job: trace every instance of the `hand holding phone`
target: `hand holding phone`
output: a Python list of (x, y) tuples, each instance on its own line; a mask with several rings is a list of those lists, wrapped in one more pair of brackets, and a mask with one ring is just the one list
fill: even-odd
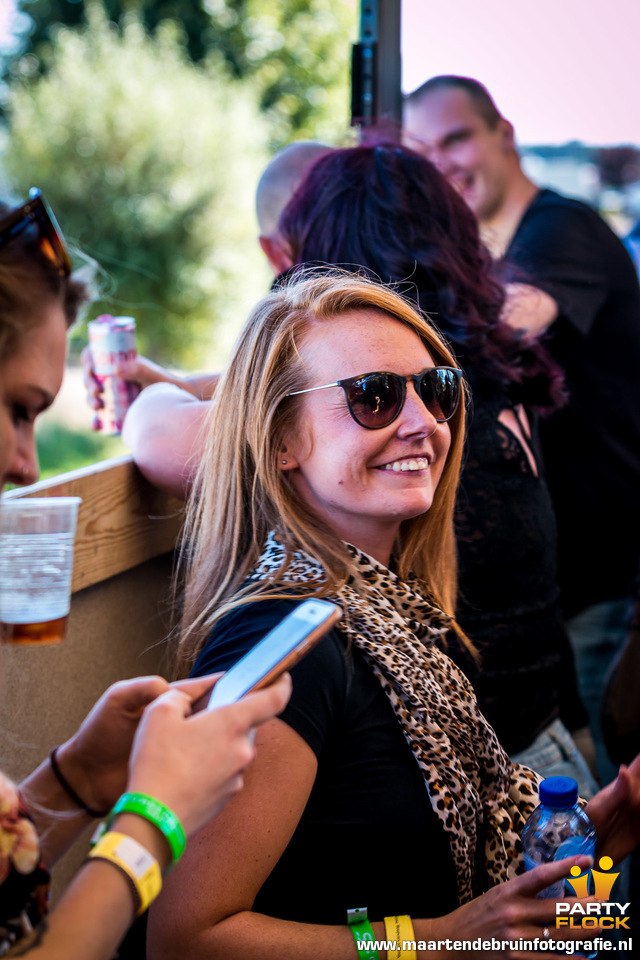
[(274, 682), (281, 674), (295, 665), (340, 619), (342, 612), (337, 605), (325, 600), (308, 599), (301, 603), (222, 676), (213, 688), (207, 708), (223, 706), (234, 702), (250, 692)]

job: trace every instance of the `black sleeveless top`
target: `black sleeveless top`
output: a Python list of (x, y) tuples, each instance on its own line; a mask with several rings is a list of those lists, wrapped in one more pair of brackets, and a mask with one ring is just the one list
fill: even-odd
[(448, 637), (447, 653), (459, 664), (474, 685), (480, 706), (509, 754), (525, 749), (546, 726), (559, 716), (571, 730), (585, 725), (587, 717), (577, 692), (573, 658), (561, 611), (557, 578), (557, 533), (552, 503), (538, 459), (538, 478), (534, 474), (521, 444), (512, 431), (497, 420), (501, 410), (509, 405), (505, 400), (481, 401), (472, 413), (456, 509), (456, 529), (459, 564), (458, 622), (482, 655), (478, 666), (455, 637)]

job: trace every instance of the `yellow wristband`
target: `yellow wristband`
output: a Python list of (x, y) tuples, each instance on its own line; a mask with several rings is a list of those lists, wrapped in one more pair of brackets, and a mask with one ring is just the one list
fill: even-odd
[(413, 946), (415, 942), (415, 936), (410, 916), (406, 915), (384, 917), (387, 942), (396, 942), (395, 950), (387, 949), (387, 960), (417, 960), (417, 954)]
[(137, 916), (141, 915), (158, 895), (162, 887), (162, 876), (158, 862), (145, 848), (130, 836), (110, 830), (99, 841), (89, 854), (89, 858), (103, 860), (111, 863), (124, 872), (133, 884), (137, 897)]

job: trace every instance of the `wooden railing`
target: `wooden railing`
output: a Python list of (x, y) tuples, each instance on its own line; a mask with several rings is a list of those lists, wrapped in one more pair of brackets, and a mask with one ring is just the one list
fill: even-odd
[(5, 494), (6, 498), (77, 496), (81, 497), (75, 546), (72, 592), (77, 592), (173, 550), (182, 518), (182, 504), (166, 495), (145, 481), (133, 463), (130, 456), (123, 456), (49, 479), (25, 488), (18, 488)]
[[(75, 547), (72, 603), (66, 638), (62, 644), (40, 647), (0, 646), (0, 721), (4, 736), (0, 767), (17, 782), (42, 761), (52, 746), (69, 738), (106, 687), (117, 680), (150, 673), (168, 673), (167, 638), (171, 619), (171, 577), (174, 545), (182, 522), (182, 504), (147, 484), (129, 457), (120, 457), (4, 494), (10, 498), (36, 496), (81, 496)], [(56, 870), (57, 888), (68, 880), (86, 853), (86, 845), (78, 844)]]

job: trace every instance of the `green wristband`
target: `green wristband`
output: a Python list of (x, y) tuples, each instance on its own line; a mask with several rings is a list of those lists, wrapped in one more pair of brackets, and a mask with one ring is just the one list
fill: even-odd
[(172, 866), (175, 866), (184, 851), (186, 844), (186, 837), (183, 827), (176, 815), (162, 802), (145, 794), (128, 792), (122, 795), (114, 807), (107, 821), (107, 829), (109, 829), (113, 820), (117, 814), (127, 812), (141, 816), (156, 826), (165, 837), (170, 847), (173, 860)]
[(374, 946), (374, 937), (372, 928), (367, 917), (367, 907), (362, 908), (353, 908), (347, 910), (347, 922), (353, 934), (358, 952), (359, 960), (379, 960), (379, 955), (377, 950)]

